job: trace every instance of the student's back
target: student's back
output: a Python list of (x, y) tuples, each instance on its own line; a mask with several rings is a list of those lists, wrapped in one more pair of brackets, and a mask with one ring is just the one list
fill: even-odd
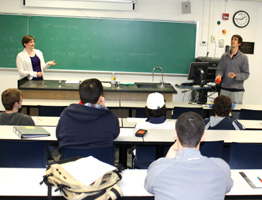
[(21, 113), (15, 112), (17, 113), (7, 113), (4, 112), (0, 113), (0, 125), (16, 125), (31, 126), (35, 126), (35, 124), (31, 117), (27, 115), (25, 115)]
[(187, 148), (189, 149), (184, 149), (178, 152), (177, 158), (173, 159), (166, 158), (162, 158), (156, 161), (149, 166), (147, 178), (145, 184), (145, 188), (151, 193), (155, 194), (155, 200), (220, 200), (224, 199), (225, 193), (231, 189), (233, 183), (230, 177), (230, 171), (229, 167), (222, 159), (216, 158), (209, 158), (202, 156), (198, 150)]

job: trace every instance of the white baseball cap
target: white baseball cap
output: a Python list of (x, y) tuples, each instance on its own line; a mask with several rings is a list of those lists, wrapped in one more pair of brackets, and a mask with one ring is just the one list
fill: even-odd
[(163, 95), (157, 92), (153, 93), (152, 93), (148, 95), (147, 102), (147, 108), (151, 109), (152, 110), (156, 110), (162, 108), (165, 104), (164, 98)]

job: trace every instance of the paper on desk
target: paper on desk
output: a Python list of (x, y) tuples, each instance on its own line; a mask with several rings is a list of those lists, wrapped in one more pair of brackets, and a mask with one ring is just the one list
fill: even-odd
[(37, 124), (42, 121), (41, 119), (36, 117), (32, 117), (33, 120), (35, 124)]
[(243, 175), (242, 176), (250, 185), (251, 187), (256, 188), (262, 188), (262, 172), (261, 170), (255, 171), (257, 170), (250, 170), (252, 171), (248, 171), (240, 172), (241, 175), (241, 173), (243, 174), (243, 172), (246, 177), (243, 177)]
[(111, 87), (111, 83), (106, 83), (102, 82), (103, 87)]
[(89, 185), (95, 181), (103, 175), (108, 172), (116, 169), (116, 167), (112, 166), (97, 159), (91, 156), (84, 158), (78, 160), (74, 162), (71, 162), (63, 166), (66, 171), (72, 175), (70, 176), (72, 176), (79, 181), (87, 185)]

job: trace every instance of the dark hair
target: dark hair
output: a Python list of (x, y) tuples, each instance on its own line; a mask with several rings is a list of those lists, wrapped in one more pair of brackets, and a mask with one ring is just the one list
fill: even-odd
[(150, 117), (159, 117), (166, 116), (166, 111), (167, 113), (166, 108), (165, 104), (162, 108), (154, 110), (148, 108), (147, 106), (145, 107), (147, 116)]
[(203, 136), (205, 125), (203, 118), (198, 114), (194, 112), (186, 112), (179, 116), (176, 122), (176, 128), (177, 136), (180, 142), (183, 147), (187, 147), (192, 148), (197, 147), (200, 141), (202, 136)]
[(223, 95), (219, 95), (221, 96), (216, 97), (214, 101), (213, 110), (216, 115), (223, 117), (228, 116), (231, 111), (232, 105), (231, 99), (227, 96)]
[(92, 104), (96, 104), (98, 100), (101, 95), (104, 96), (104, 93), (102, 84), (100, 81), (100, 80), (93, 78), (95, 79), (89, 79), (85, 80), (80, 84), (79, 89), (80, 100), (82, 101), (82, 104), (90, 103)]
[(236, 34), (232, 36), (231, 39), (232, 41), (233, 37), (239, 38), (238, 39), (238, 45), (239, 43), (241, 47), (243, 40), (241, 36)]
[(34, 37), (29, 35), (25, 35), (22, 39), (22, 43), (23, 47), (25, 47), (24, 44), (25, 42), (27, 44), (28, 43), (32, 40), (36, 40), (35, 39)]
[(14, 105), (16, 102), (19, 103), (21, 99), (22, 95), (22, 91), (18, 89), (14, 88), (12, 88), (5, 90), (2, 94), (1, 99), (2, 97), (2, 103), (5, 109), (9, 111), (13, 109)]

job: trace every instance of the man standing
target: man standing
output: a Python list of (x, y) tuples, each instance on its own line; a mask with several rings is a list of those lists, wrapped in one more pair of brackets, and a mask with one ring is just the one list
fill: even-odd
[[(218, 83), (222, 82), (221, 85), (221, 90), (220, 94), (227, 96), (231, 99), (231, 101), (238, 104), (242, 104), (243, 100), (244, 90), (244, 82), (249, 76), (249, 68), (248, 57), (239, 50), (240, 45), (241, 47), (242, 41), (243, 41), (241, 36), (239, 35), (233, 35), (231, 39), (231, 51), (227, 53), (223, 54), (219, 62), (216, 73), (216, 82)], [(235, 119), (239, 116), (235, 115), (232, 117)]]
[(105, 148), (113, 146), (113, 140), (118, 137), (120, 131), (118, 118), (109, 110), (105, 106), (105, 99), (103, 96), (103, 87), (101, 82), (97, 79), (89, 79), (82, 82), (79, 87), (79, 92), (80, 96), (81, 104), (72, 104), (61, 113), (60, 119), (57, 126), (56, 133), (59, 145), (59, 150), (64, 147), (68, 147), (82, 149), (92, 149)]
[(0, 113), (0, 125), (14, 125), (35, 126), (35, 124), (31, 117), (18, 112), (19, 108), (20, 110), (22, 106), (22, 91), (18, 89), (14, 88), (13, 88), (5, 90), (2, 94), (2, 103), (5, 108), (5, 112)]
[(145, 189), (149, 192), (155, 195), (155, 200), (173, 200), (177, 199), (190, 200), (194, 199), (197, 200), (219, 200), (224, 199), (225, 194), (230, 191), (233, 185), (233, 181), (231, 178), (230, 168), (226, 162), (219, 158), (209, 158), (202, 156), (199, 150), (200, 142), (203, 136), (205, 124), (201, 116), (193, 112), (188, 112), (181, 115), (176, 121), (175, 134), (176, 141), (174, 145), (171, 146), (165, 158), (161, 158), (151, 164), (149, 167), (147, 176), (145, 180)]

